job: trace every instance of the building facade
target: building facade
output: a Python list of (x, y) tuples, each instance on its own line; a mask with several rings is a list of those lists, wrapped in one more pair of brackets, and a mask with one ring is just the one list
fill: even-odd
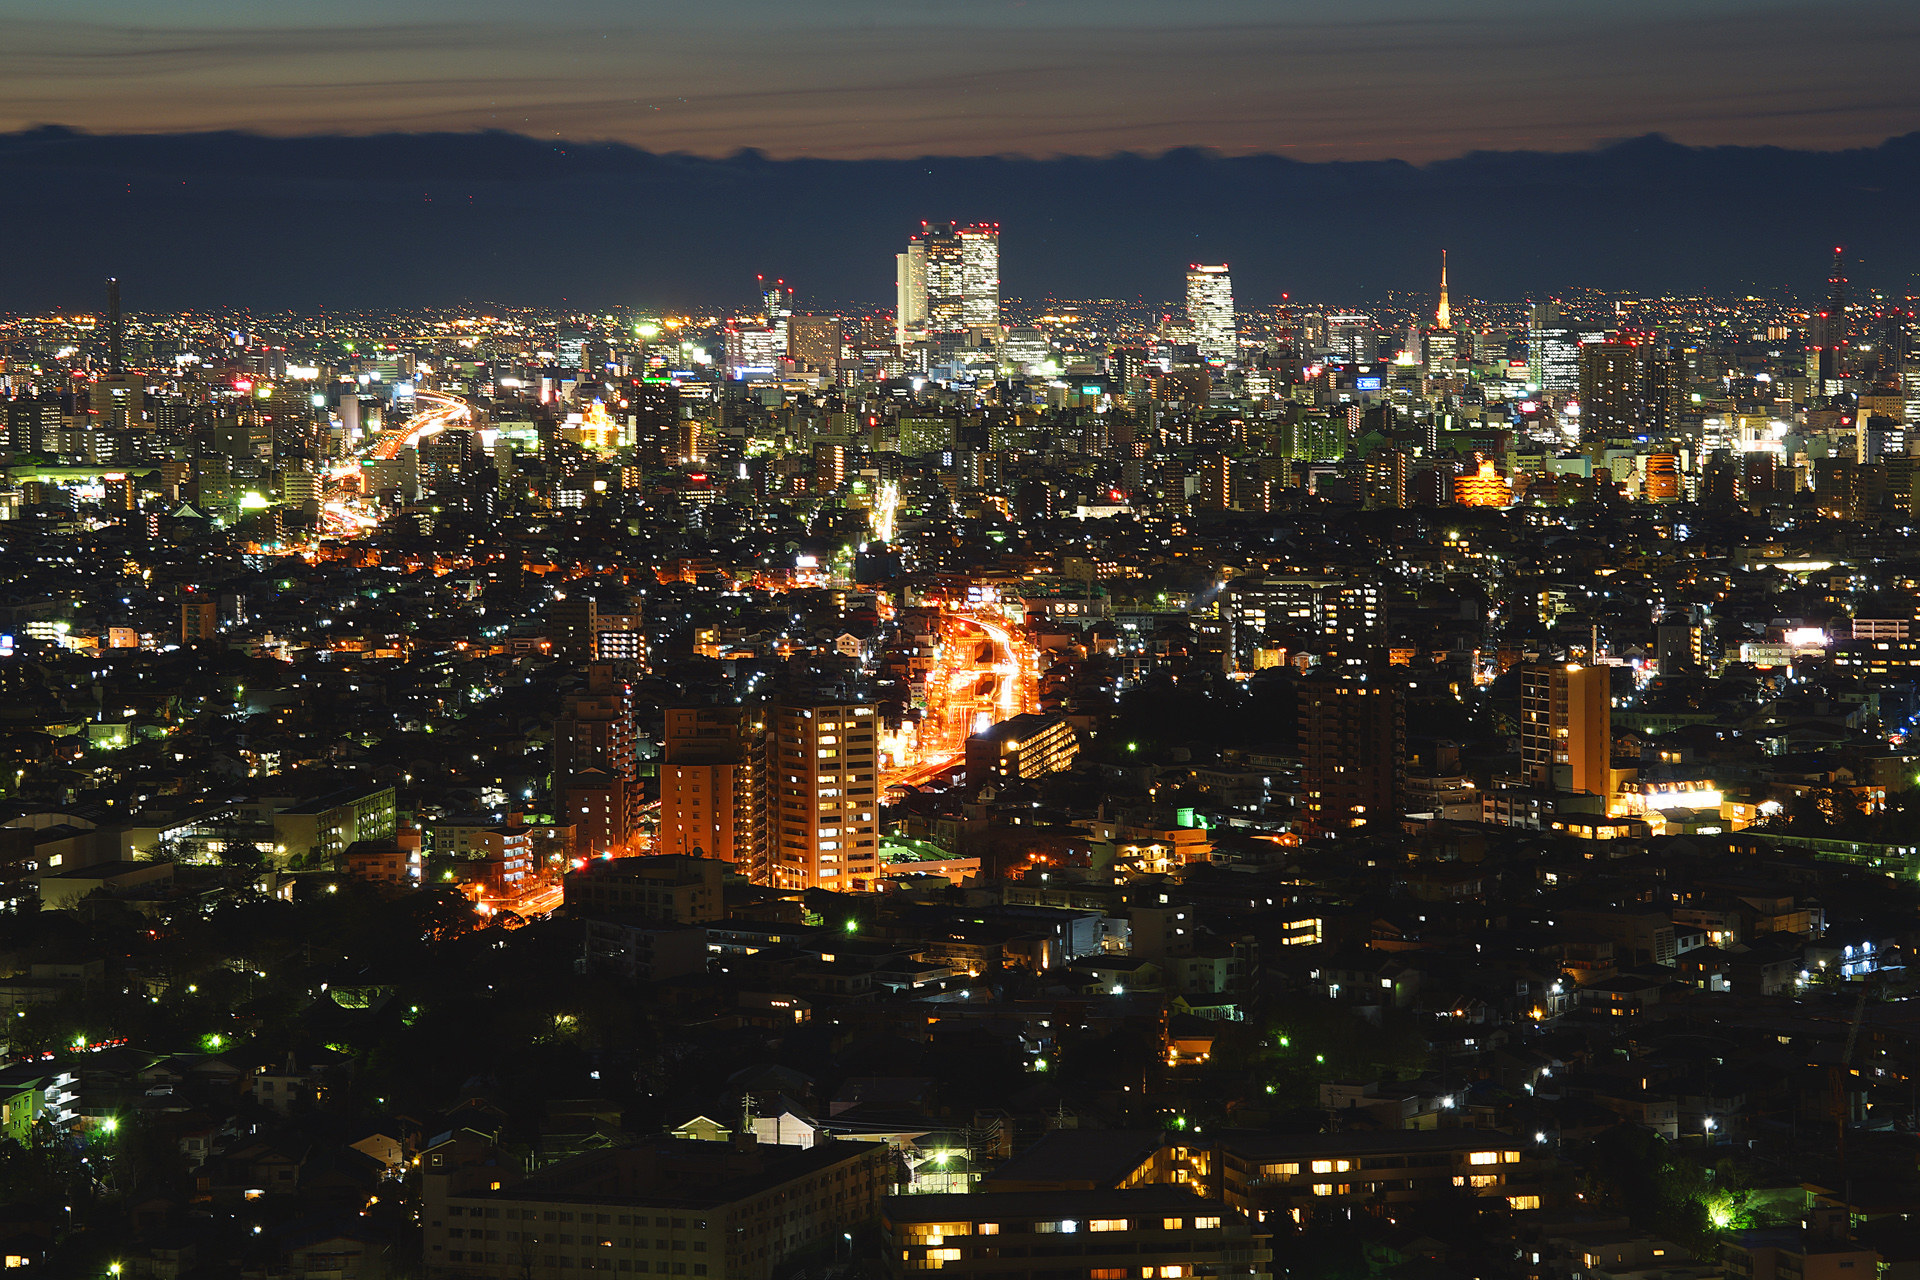
[(875, 708), (865, 703), (781, 703), (775, 708), (769, 762), (769, 884), (785, 889), (826, 888), (849, 890), (870, 888), (878, 874), (878, 797)]

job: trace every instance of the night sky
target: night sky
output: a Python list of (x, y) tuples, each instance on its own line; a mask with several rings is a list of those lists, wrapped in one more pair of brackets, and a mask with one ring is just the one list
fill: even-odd
[(1823, 149), (1871, 144), (1920, 124), (1920, 6), (1909, 0), (1341, 0), (715, 0), (667, 5), (647, 0), (323, 0), (12, 0), (0, 65), (0, 131), (53, 122), (103, 133), (246, 128), (274, 134), (497, 129), (716, 156), (751, 146), (776, 156), (861, 157), (1157, 151), (1184, 145), (1312, 159), (1395, 158), (1422, 161), (1480, 149), (1574, 150), (1655, 131), (1689, 144), (1770, 144)]

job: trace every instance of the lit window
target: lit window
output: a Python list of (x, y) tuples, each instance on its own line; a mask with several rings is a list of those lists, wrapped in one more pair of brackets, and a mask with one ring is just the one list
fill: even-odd
[(1162, 1226), (1164, 1230), (1180, 1230), (1184, 1228), (1185, 1219), (1180, 1217), (1169, 1217), (1163, 1219)]
[(1216, 1229), (1221, 1226), (1221, 1217), (1197, 1217), (1194, 1222), (1195, 1228), (1201, 1230)]
[(1125, 1219), (1095, 1219), (1089, 1221), (1088, 1230), (1094, 1232), (1124, 1231), (1129, 1229), (1129, 1222)]
[(1492, 1151), (1474, 1152), (1469, 1154), (1468, 1160), (1471, 1165), (1486, 1165), (1500, 1163), (1501, 1153)]

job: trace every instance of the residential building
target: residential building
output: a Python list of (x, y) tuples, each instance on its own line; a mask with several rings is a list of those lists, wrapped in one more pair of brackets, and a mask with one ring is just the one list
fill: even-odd
[(835, 1240), (872, 1221), (893, 1176), (893, 1156), (886, 1144), (824, 1142), (805, 1148), (661, 1138), (644, 1144), (581, 1154), (522, 1179), (507, 1165), (476, 1162), (423, 1176), (423, 1212), (425, 1273), (434, 1280), (512, 1278), (570, 1270), (737, 1280), (769, 1280), (799, 1253)]
[(1026, 713), (992, 725), (966, 740), (966, 777), (971, 787), (1002, 780), (1035, 778), (1045, 774), (1070, 770), (1079, 754), (1078, 736), (1063, 717)]
[(893, 1196), (884, 1201), (881, 1227), (882, 1257), (889, 1276), (902, 1277), (931, 1269), (958, 1276), (1030, 1277), (1036, 1272), (1094, 1278), (1228, 1276), (1265, 1280), (1272, 1275), (1273, 1252), (1269, 1234), (1236, 1210), (1172, 1186), (1126, 1189), (1021, 1191)]
[(769, 765), (769, 882), (776, 888), (797, 889), (823, 887), (844, 890), (871, 888), (878, 875), (878, 833), (875, 708), (868, 703), (780, 703), (773, 712), (773, 737)]

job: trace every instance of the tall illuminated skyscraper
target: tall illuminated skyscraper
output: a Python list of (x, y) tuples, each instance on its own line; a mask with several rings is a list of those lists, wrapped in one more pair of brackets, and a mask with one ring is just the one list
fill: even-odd
[(927, 326), (927, 289), (925, 245), (919, 238), (909, 241), (906, 251), (896, 255), (896, 301), (895, 342), (903, 347), (925, 334)]
[(1848, 310), (1848, 280), (1844, 273), (1843, 248), (1835, 247), (1833, 255), (1833, 263), (1829, 278), (1829, 293), (1826, 305), (1810, 319), (1810, 344), (1817, 356), (1817, 375), (1822, 381), (1843, 378), (1849, 373), (1850, 337)]
[(984, 339), (997, 340), (1000, 323), (998, 223), (957, 224), (949, 222), (923, 224), (923, 231), (911, 239), (905, 253), (896, 255), (896, 337), (902, 344), (930, 335), (970, 332)]
[(1228, 264), (1211, 265), (1191, 264), (1187, 274), (1187, 314), (1194, 342), (1201, 355), (1213, 359), (1230, 360), (1237, 353), (1237, 332), (1231, 281)]
[(959, 229), (957, 233), (961, 245), (962, 279), (962, 327), (997, 341), (1000, 325), (999, 224), (976, 223)]

